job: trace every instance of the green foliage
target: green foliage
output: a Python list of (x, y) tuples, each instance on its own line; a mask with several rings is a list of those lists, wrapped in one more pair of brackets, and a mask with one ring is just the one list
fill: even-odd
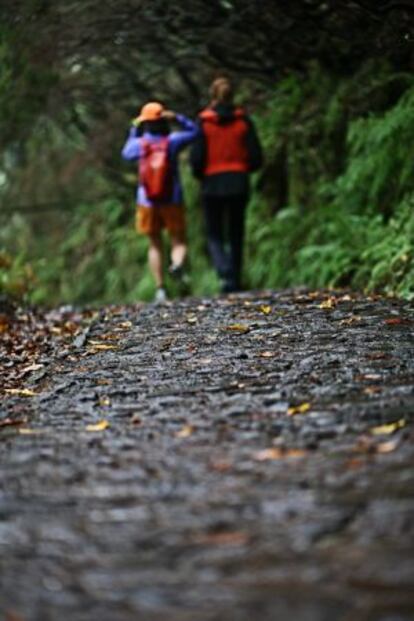
[[(385, 64), (369, 63), (362, 66), (357, 74), (340, 79), (323, 71), (315, 64), (309, 65), (306, 75), (290, 75), (277, 85), (256, 120), (266, 155), (265, 168), (254, 176), (248, 213), (244, 277), (247, 286), (254, 288), (305, 285), (311, 287), (342, 286), (414, 297), (414, 171), (412, 160), (414, 137), (414, 88), (411, 76), (394, 73)], [(54, 196), (59, 204), (51, 213), (5, 218), (0, 234), (0, 247), (5, 258), (0, 266), (0, 289), (28, 295), (31, 301), (47, 304), (66, 302), (83, 304), (128, 302), (151, 299), (155, 287), (147, 267), (147, 239), (134, 231), (134, 195), (135, 173), (122, 162), (112, 181), (96, 161), (88, 157), (88, 139), (71, 124), (65, 133), (51, 122), (38, 122), (24, 148), (29, 157), (24, 165), (15, 167), (3, 194), (3, 202), (33, 195), (35, 203)], [(207, 255), (198, 184), (191, 176), (184, 156), (181, 166), (186, 199), (191, 293), (198, 296), (213, 295), (220, 289)], [(172, 297), (181, 293), (171, 281), (166, 283)], [(92, 199), (102, 194), (114, 196), (110, 199)], [(123, 199), (119, 179), (128, 193)]]
[[(412, 160), (414, 133), (414, 88), (412, 78), (398, 76), (399, 89), (406, 88), (394, 105), (384, 110), (384, 93), (397, 78), (385, 67), (370, 67), (370, 73), (364, 67), (358, 75), (336, 85), (313, 67), (306, 82), (298, 79), (296, 88), (292, 77), (279, 86), (270, 107), (273, 112), (259, 122), (266, 125), (265, 138), (270, 168), (275, 165), (273, 155), (279, 151), (283, 142), (287, 143), (286, 205), (276, 213), (272, 197), (255, 195), (250, 208), (248, 224), (248, 251), (247, 272), (249, 285), (253, 287), (304, 285), (311, 286), (349, 286), (414, 297), (413, 257), (414, 221), (414, 171)], [(369, 111), (362, 115), (358, 85), (364, 76), (364, 89), (376, 95), (364, 103)], [(278, 176), (275, 169), (266, 172), (273, 181)], [(298, 101), (299, 88), (304, 99)], [(374, 113), (375, 105), (381, 110)]]

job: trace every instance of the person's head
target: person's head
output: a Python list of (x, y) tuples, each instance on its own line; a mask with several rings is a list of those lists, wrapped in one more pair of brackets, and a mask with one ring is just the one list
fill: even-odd
[(232, 83), (228, 77), (223, 76), (215, 79), (212, 83), (210, 87), (210, 93), (212, 104), (233, 104), (234, 91)]
[(161, 103), (157, 102), (149, 102), (141, 108), (140, 115), (136, 118), (139, 125), (140, 131), (143, 133), (147, 132), (155, 134), (167, 135), (170, 131), (169, 123), (163, 116), (165, 109)]

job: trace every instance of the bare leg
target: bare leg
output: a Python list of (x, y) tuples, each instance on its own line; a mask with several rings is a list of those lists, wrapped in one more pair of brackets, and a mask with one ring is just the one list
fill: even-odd
[(171, 262), (173, 266), (180, 266), (184, 263), (187, 252), (187, 247), (184, 241), (182, 236), (178, 235), (171, 235)]
[(154, 278), (157, 288), (162, 287), (163, 285), (163, 276), (162, 253), (162, 240), (160, 234), (155, 234), (149, 236), (150, 243), (148, 251), (148, 257), (149, 267), (152, 274)]

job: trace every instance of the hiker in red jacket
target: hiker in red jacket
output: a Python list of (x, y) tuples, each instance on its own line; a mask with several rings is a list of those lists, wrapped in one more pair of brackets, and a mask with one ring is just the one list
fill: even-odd
[[(178, 167), (178, 153), (196, 137), (199, 131), (197, 125), (183, 115), (167, 110), (158, 102), (148, 102), (141, 110), (140, 114), (134, 121), (122, 151), (123, 158), (127, 160), (138, 160), (139, 164), (137, 199), (136, 227), (138, 232), (148, 235), (149, 239), (148, 262), (156, 284), (155, 302), (164, 302), (167, 297), (164, 285), (162, 234), (163, 228), (168, 231), (171, 241), (171, 264), (169, 269), (170, 275), (181, 277), (187, 250), (185, 238), (185, 223), (182, 191)], [(169, 122), (176, 121), (182, 127), (179, 131), (170, 132)]]
[(262, 149), (253, 123), (242, 108), (234, 105), (233, 98), (234, 94), (232, 84), (228, 78), (220, 77), (213, 82), (210, 90), (211, 104), (199, 114), (200, 134), (192, 147), (190, 159), (194, 175), (200, 179), (202, 184), (202, 199), (209, 252), (214, 266), (222, 282), (222, 293), (240, 290), (244, 232), (245, 212), (249, 197), (249, 174), (259, 168), (262, 163)]

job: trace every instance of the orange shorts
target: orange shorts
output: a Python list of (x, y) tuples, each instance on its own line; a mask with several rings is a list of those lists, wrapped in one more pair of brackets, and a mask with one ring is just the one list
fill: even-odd
[(186, 229), (184, 212), (184, 208), (180, 205), (167, 205), (148, 207), (137, 205), (136, 216), (136, 231), (148, 235), (152, 235), (160, 233), (164, 228), (172, 235), (184, 238)]

